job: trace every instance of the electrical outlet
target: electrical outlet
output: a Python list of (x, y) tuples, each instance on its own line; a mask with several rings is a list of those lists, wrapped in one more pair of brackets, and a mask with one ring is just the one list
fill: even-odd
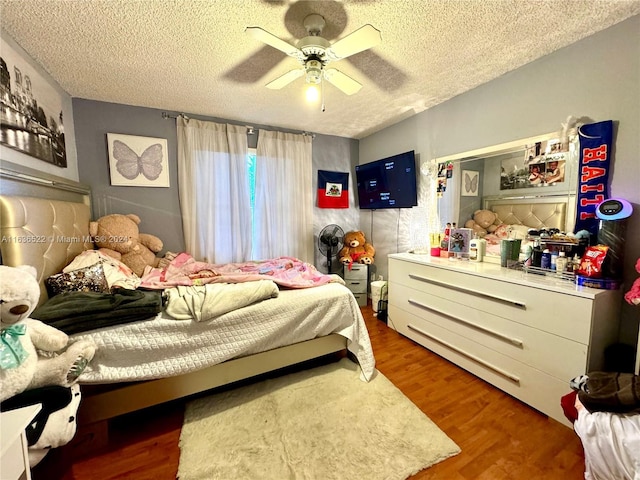
[(379, 281), (383, 281), (383, 275), (379, 275), (378, 278)]

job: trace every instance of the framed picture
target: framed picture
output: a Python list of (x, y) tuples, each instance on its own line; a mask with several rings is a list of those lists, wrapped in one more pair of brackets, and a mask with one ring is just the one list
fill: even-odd
[(4, 39), (0, 39), (2, 89), (0, 87), (0, 102), (2, 109), (2, 120), (0, 124), (0, 143), (8, 147), (61, 168), (67, 168), (67, 159), (63, 119), (63, 98), (53, 86), (15, 50)]
[(462, 180), (461, 196), (478, 196), (479, 186), (479, 172), (475, 171), (463, 170), (461, 177), (462, 177), (461, 182)]
[(456, 228), (451, 230), (449, 240), (449, 251), (462, 256), (468, 256), (470, 249), (470, 243), (472, 236), (472, 229), (468, 228)]
[(167, 140), (159, 138), (107, 133), (111, 185), (118, 186), (165, 187), (169, 187)]

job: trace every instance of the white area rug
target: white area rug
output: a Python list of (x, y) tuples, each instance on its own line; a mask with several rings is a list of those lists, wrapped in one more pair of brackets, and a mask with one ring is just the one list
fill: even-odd
[(181, 454), (178, 472), (179, 480), (302, 479), (320, 480), (343, 479), (348, 480), (403, 479), (460, 452), (460, 448), (386, 378), (379, 371), (369, 383), (360, 380), (358, 367), (346, 358), (335, 363), (265, 381), (192, 401), (187, 406), (180, 441)]

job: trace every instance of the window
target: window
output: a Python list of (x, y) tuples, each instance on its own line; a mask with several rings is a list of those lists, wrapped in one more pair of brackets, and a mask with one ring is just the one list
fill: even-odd
[(178, 118), (178, 158), (180, 199), (186, 248), (195, 258), (214, 263), (242, 262), (251, 259), (265, 259), (286, 255), (310, 262), (313, 258), (313, 221), (312, 217), (313, 195), (311, 172), (311, 136), (264, 130), (260, 132), (260, 138), (256, 149), (248, 149), (245, 127)]

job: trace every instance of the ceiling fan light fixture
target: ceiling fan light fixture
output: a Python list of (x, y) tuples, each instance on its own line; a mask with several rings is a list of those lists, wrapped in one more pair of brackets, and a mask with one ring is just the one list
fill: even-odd
[(300, 50), (307, 56), (315, 55), (319, 57), (324, 57), (326, 53), (326, 50), (330, 47), (330, 43), (325, 39), (321, 37), (313, 36), (308, 36), (301, 39), (297, 44), (298, 49)]
[(271, 81), (266, 86), (271, 89), (280, 89), (304, 75), (307, 84), (324, 86), (323, 78), (347, 95), (351, 95), (358, 92), (362, 85), (347, 75), (333, 68), (324, 68), (331, 62), (343, 59), (378, 45), (382, 40), (380, 31), (368, 24), (333, 43), (322, 37), (322, 31), (325, 26), (325, 20), (321, 15), (311, 14), (306, 17), (303, 22), (308, 34), (294, 46), (259, 27), (248, 27), (244, 30), (254, 38), (300, 61), (301, 67), (290, 71)]
[(323, 65), (321, 61), (317, 60), (308, 60), (305, 64), (306, 79), (306, 83), (313, 84), (318, 84), (321, 82)]
[(311, 103), (315, 103), (319, 100), (320, 94), (319, 90), (318, 85), (314, 84), (309, 84), (307, 87), (305, 94), (307, 102)]

